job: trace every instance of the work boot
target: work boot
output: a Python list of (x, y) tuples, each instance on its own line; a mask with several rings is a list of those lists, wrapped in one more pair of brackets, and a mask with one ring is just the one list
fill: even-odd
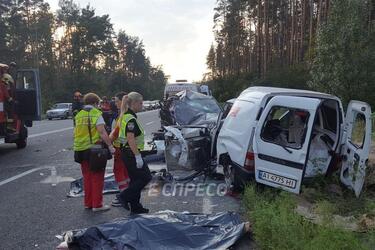
[(118, 196), (120, 195), (116, 195), (114, 199), (112, 200), (111, 205), (114, 207), (119, 207), (123, 206), (123, 204), (120, 197)]
[(137, 203), (139, 204), (132, 205), (132, 203), (130, 207), (131, 207), (130, 212), (131, 210), (131, 214), (142, 214), (149, 213), (149, 209), (144, 208), (141, 204)]
[(120, 195), (116, 195), (115, 199), (113, 199), (111, 205), (114, 207), (123, 207), (127, 210), (130, 210), (128, 202), (121, 201), (123, 200), (121, 199)]

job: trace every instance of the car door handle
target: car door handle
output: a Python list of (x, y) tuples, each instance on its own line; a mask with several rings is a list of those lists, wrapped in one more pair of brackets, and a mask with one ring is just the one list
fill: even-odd
[(343, 162), (344, 160), (344, 162), (348, 160), (348, 156), (346, 155), (342, 155), (341, 158)]

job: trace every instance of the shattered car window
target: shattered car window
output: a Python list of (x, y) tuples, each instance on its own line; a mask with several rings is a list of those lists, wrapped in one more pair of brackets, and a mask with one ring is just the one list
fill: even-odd
[(178, 99), (174, 101), (171, 110), (174, 115), (175, 120), (177, 124), (182, 125), (196, 125), (205, 124), (217, 121), (218, 115), (220, 114), (221, 110), (218, 104), (214, 98), (209, 96), (204, 95), (196, 92), (190, 91), (183, 91), (178, 94)]

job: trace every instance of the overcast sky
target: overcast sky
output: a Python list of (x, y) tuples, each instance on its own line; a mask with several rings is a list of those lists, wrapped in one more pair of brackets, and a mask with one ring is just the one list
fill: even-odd
[[(129, 35), (136, 36), (143, 40), (145, 47), (147, 56), (150, 57), (152, 65), (162, 65), (165, 73), (171, 76), (170, 81), (178, 79), (197, 80), (201, 80), (202, 76), (206, 71), (206, 56), (213, 39), (212, 27), (213, 25), (213, 10), (216, 0), (75, 0), (82, 8), (89, 4), (96, 9), (97, 15), (108, 14), (110, 17), (116, 31), (123, 28)], [(45, 0), (51, 4), (52, 11), (58, 9), (58, 0)]]

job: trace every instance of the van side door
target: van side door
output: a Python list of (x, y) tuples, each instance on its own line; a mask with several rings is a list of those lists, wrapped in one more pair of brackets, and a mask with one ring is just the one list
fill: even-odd
[(27, 121), (41, 120), (41, 115), (42, 111), (41, 104), (41, 88), (39, 75), (39, 71), (35, 69), (29, 69), (25, 70), (17, 70), (16, 79), (16, 84), (15, 95), (17, 103), (16, 104), (16, 112), (20, 119)]
[(371, 107), (366, 103), (358, 101), (351, 101), (348, 106), (345, 119), (342, 151), (341, 152), (343, 161), (340, 176), (341, 182), (350, 188), (354, 190), (356, 197), (360, 195), (365, 180), (367, 164), (371, 146)]
[(263, 184), (295, 193), (299, 193), (307, 160), (313, 125), (317, 109), (321, 102), (321, 100), (315, 98), (311, 98), (290, 96), (274, 96), (265, 107), (257, 125), (254, 138), (255, 168), (255, 173), (256, 181)]

